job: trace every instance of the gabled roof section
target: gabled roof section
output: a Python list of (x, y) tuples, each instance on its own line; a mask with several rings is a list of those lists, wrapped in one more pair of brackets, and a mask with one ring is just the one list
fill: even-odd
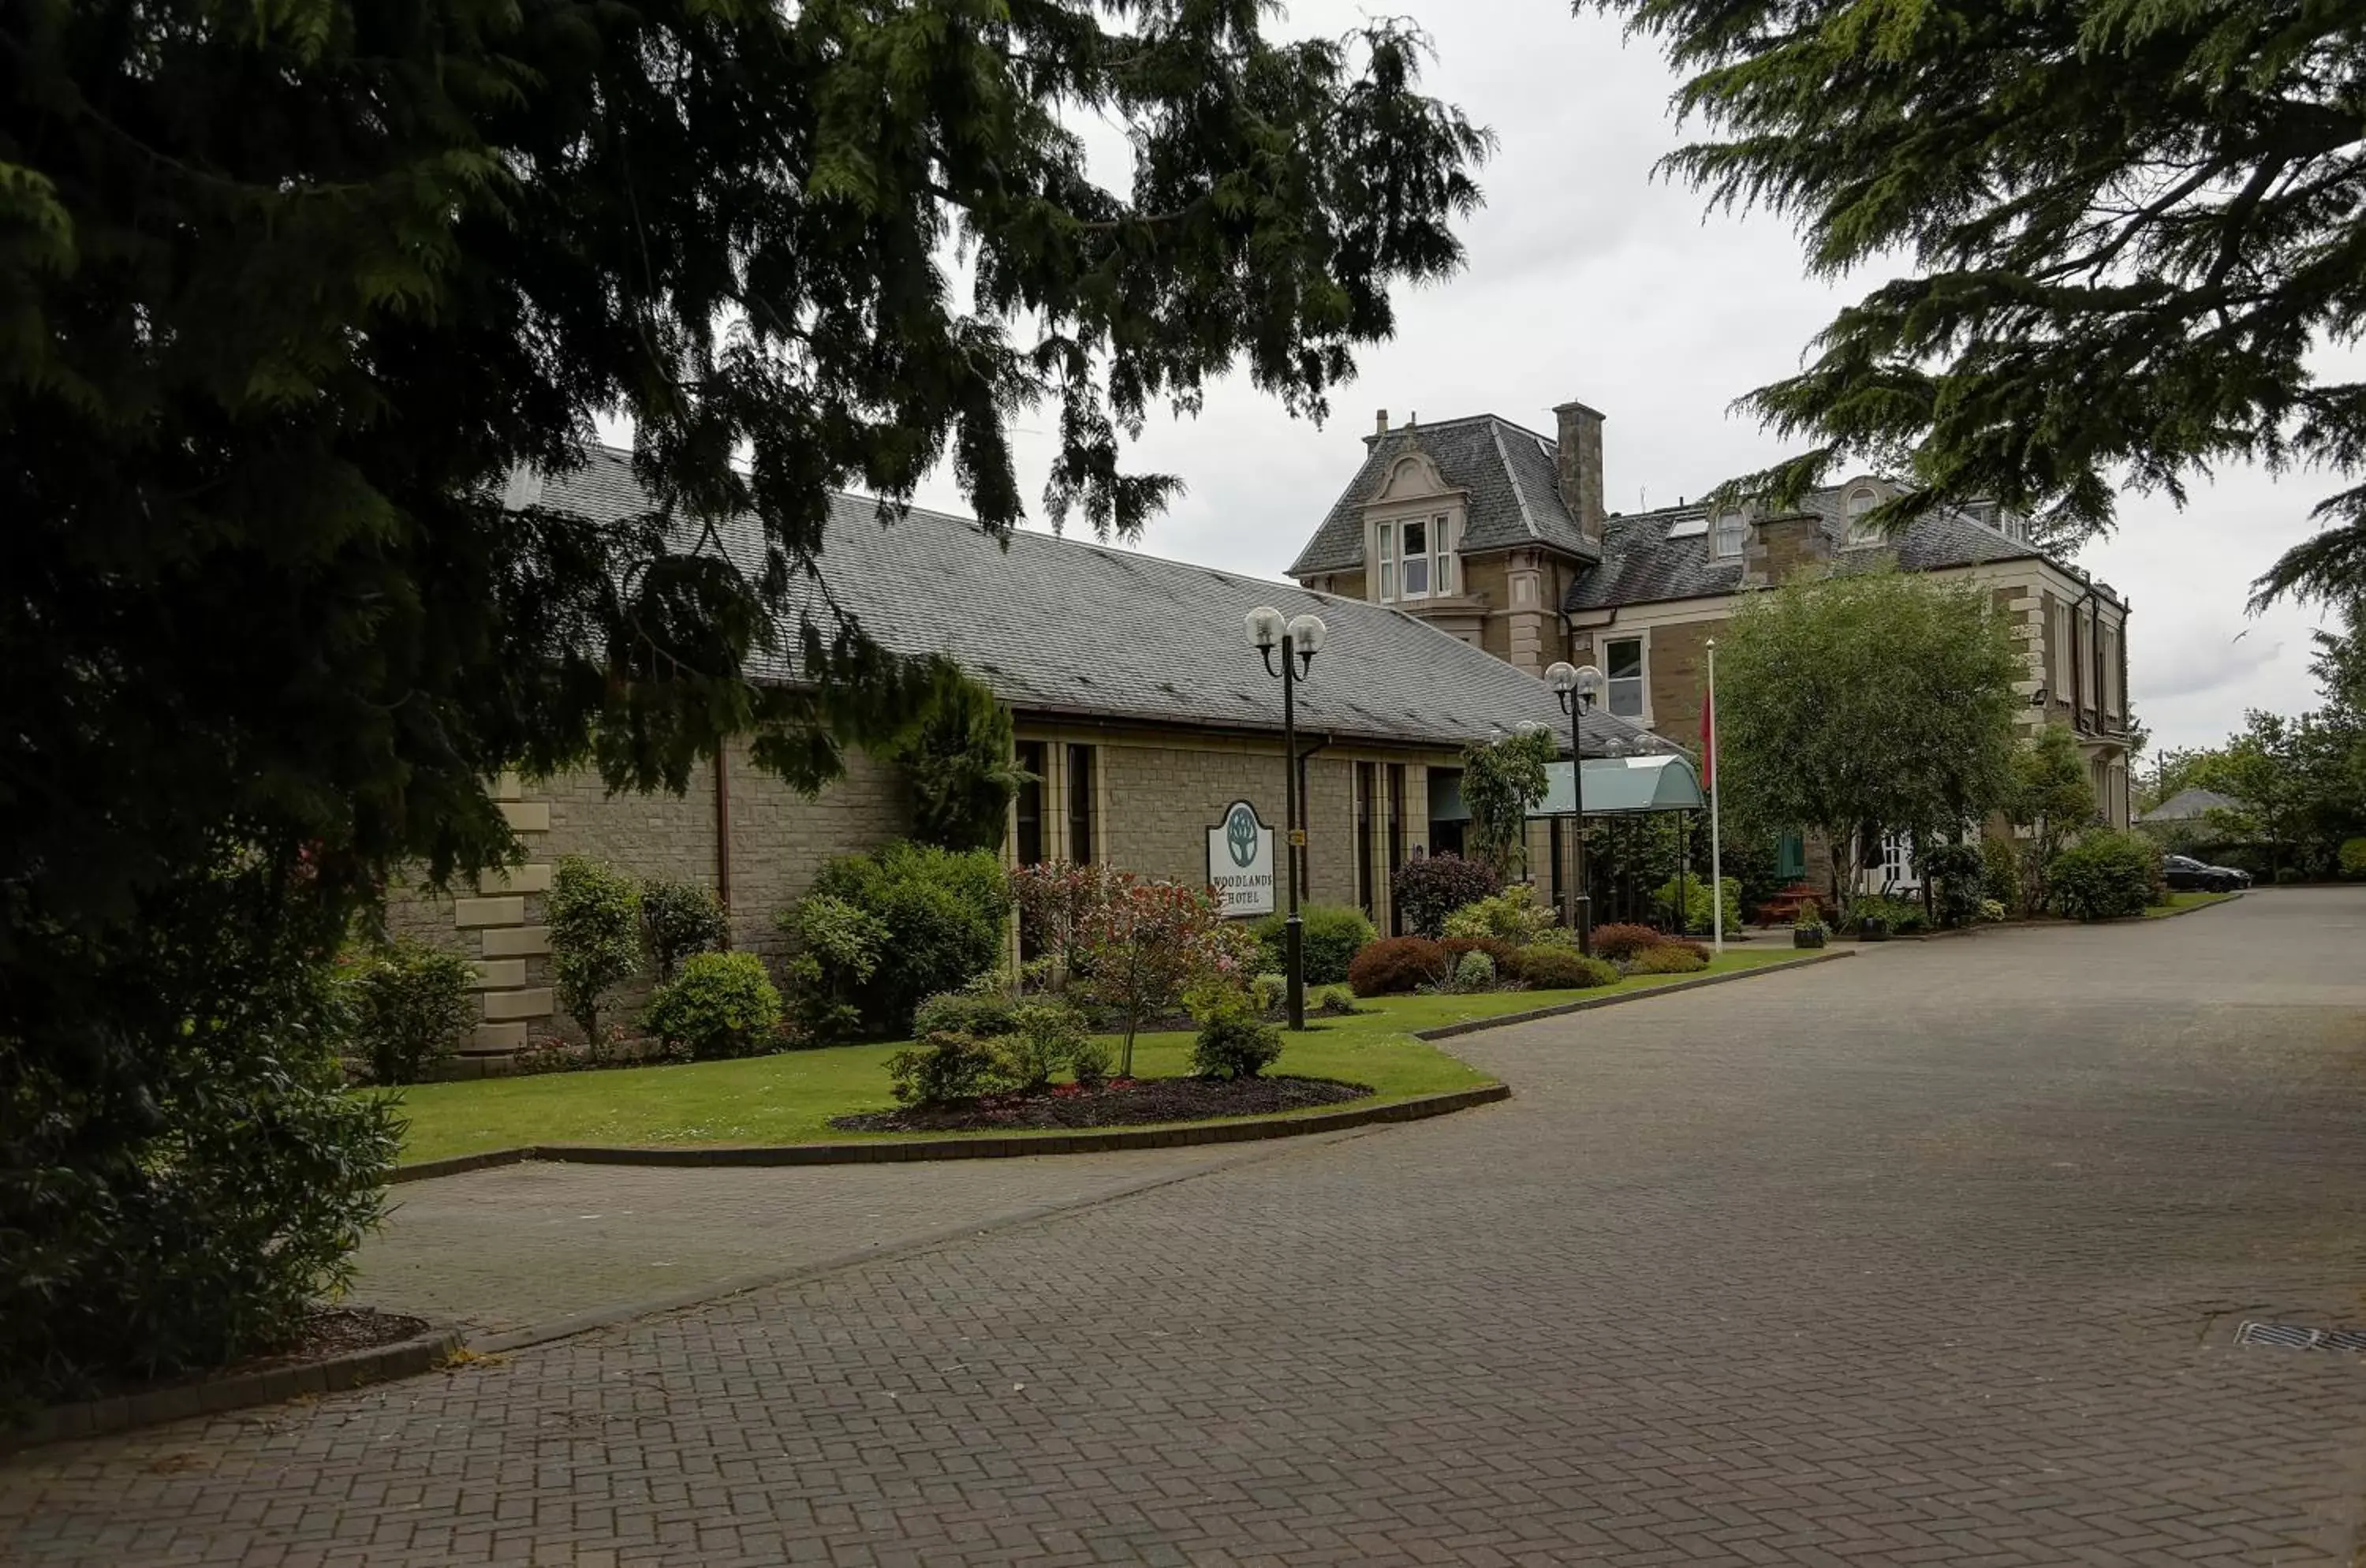
[[(1706, 530), (1679, 532), (1681, 525), (1706, 523), (1710, 509), (1699, 503), (1639, 513), (1607, 518), (1600, 569), (1579, 574), (1563, 599), (1565, 612), (1732, 593), (1742, 587), (1745, 562), (1738, 558), (1712, 559)], [(2009, 537), (1994, 526), (1951, 509), (1938, 509), (1915, 521), (1895, 543), (1898, 567), (1910, 570), (1927, 570), (2044, 556), (2037, 548)], [(1845, 484), (1810, 492), (1798, 512), (1814, 517), (1842, 562), (1848, 560)]]
[(1428, 424), (1410, 425), (1366, 437), (1367, 457), (1289, 571), (1293, 577), (1351, 569), (1363, 565), (1363, 510), (1395, 459), (1416, 449), (1429, 458), (1448, 484), (1468, 494), (1463, 549), (1467, 554), (1537, 544), (1589, 561), (1596, 555), (1560, 496), (1553, 439), (1490, 413)]
[[(1019, 710), (1148, 722), (1279, 731), (1282, 685), (1268, 675), (1244, 631), (1247, 611), (1269, 604), (1290, 616), (1312, 610), (1327, 623), (1328, 645), (1297, 691), (1299, 727), (1341, 739), (1453, 746), (1509, 733), (1525, 721), (1543, 722), (1566, 738), (1568, 722), (1545, 683), (1413, 616), (1385, 606), (1023, 529), (1001, 545), (972, 520), (916, 508), (896, 517), (868, 498), (835, 495), (819, 565), (832, 598), (884, 648), (905, 655), (947, 654)], [(604, 522), (642, 514), (649, 507), (624, 454), (594, 448), (581, 468), (546, 479), (542, 503)], [(1639, 727), (1597, 712), (1586, 716), (1587, 754), (1670, 749)], [(763, 553), (760, 524), (745, 516), (716, 525), (715, 536), (742, 570), (755, 570)], [(795, 681), (794, 662), (785, 655), (754, 671), (760, 678)], [(801, 609), (828, 624), (811, 579), (798, 580)]]

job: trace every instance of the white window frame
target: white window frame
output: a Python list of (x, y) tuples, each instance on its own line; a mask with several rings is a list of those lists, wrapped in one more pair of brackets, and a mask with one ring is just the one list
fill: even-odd
[[(1712, 518), (1708, 535), (1711, 558), (1722, 560), (1739, 558), (1743, 555), (1748, 528), (1747, 514), (1741, 508), (1725, 508)], [(1725, 547), (1729, 537), (1729, 522), (1731, 548)]]
[[(1869, 527), (1864, 519), (1882, 503), (1878, 491), (1868, 485), (1861, 485), (1848, 491), (1843, 503), (1847, 525), (1846, 548), (1876, 547), (1887, 541), (1877, 528)], [(1861, 501), (1866, 502), (1861, 509), (1857, 503)]]
[[(1631, 635), (1598, 637), (1598, 645), (1606, 683), (1602, 703), (1604, 712), (1648, 726), (1651, 722), (1650, 675), (1650, 638), (1645, 633), (1639, 631)], [(1637, 672), (1631, 677), (1613, 676), (1611, 649), (1620, 644), (1632, 642), (1637, 648)], [(1621, 683), (1632, 682), (1636, 705), (1634, 713), (1620, 713), (1617, 707)]]
[[(1465, 520), (1455, 511), (1407, 514), (1376, 521), (1372, 536), (1372, 554), (1375, 566), (1374, 590), (1380, 603), (1410, 603), (1455, 597), (1460, 589), (1459, 553)], [(1424, 528), (1424, 546), (1417, 558), (1423, 568), (1424, 586), (1418, 590), (1409, 589), (1405, 568), (1410, 564), (1403, 547), (1404, 530), (1411, 525)]]

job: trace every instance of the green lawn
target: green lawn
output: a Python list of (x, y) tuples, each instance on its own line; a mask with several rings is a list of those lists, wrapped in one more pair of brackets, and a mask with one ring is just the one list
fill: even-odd
[(2215, 893), (2194, 890), (2170, 892), (2168, 905), (2149, 907), (2144, 911), (2144, 919), (2157, 919), (2179, 913), (2184, 910), (2231, 900), (2239, 896), (2234, 892)]
[[(892, 1105), (884, 1062), (898, 1044), (842, 1046), (733, 1061), (439, 1083), (411, 1087), (397, 1095), (408, 1122), (404, 1163), (533, 1144), (775, 1144), (874, 1139), (898, 1134), (849, 1134), (827, 1125), (834, 1115)], [(1343, 1019), (1313, 1019), (1305, 1034), (1289, 1038), (1274, 1071), (1369, 1084), (1384, 1100), (1456, 1089), (1489, 1082), (1485, 1075), (1412, 1034), (1414, 1031), (1665, 984), (1686, 976), (1650, 976), (1592, 991), (1533, 991), (1374, 998), (1367, 1014)], [(1189, 1070), (1189, 1033), (1144, 1034), (1136, 1042), (1137, 1076), (1177, 1076)], [(1763, 950), (1735, 950), (1713, 965), (1717, 972), (1754, 967), (1803, 955), (1767, 942)]]

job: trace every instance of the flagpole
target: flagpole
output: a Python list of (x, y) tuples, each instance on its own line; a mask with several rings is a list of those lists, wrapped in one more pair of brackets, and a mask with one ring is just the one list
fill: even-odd
[(1722, 909), (1721, 834), (1718, 803), (1718, 774), (1716, 735), (1715, 671), (1716, 641), (1707, 639), (1707, 743), (1706, 758), (1712, 830), (1712, 902), (1715, 953), (1721, 957), (1724, 952)]

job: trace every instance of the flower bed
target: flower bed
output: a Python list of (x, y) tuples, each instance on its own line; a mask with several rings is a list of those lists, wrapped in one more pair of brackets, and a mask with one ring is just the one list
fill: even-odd
[(1135, 1125), (1274, 1113), (1337, 1104), (1371, 1096), (1375, 1091), (1366, 1085), (1290, 1077), (1262, 1077), (1226, 1080), (1191, 1078), (1116, 1079), (1093, 1089), (1064, 1082), (1039, 1093), (989, 1096), (966, 1104), (863, 1111), (832, 1118), (828, 1125), (844, 1131), (904, 1133), (1023, 1129), (1067, 1129)]

